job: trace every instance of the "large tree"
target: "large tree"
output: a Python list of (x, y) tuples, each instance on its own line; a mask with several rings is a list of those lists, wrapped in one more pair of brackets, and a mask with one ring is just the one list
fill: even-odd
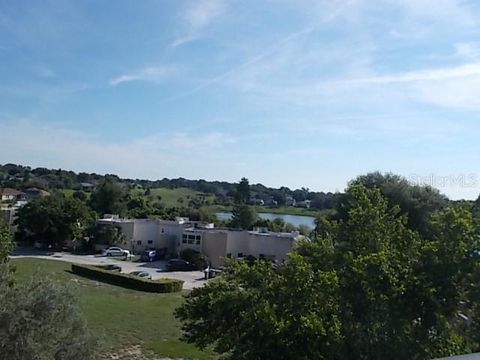
[(12, 250), (13, 248), (13, 239), (12, 234), (3, 217), (1, 211), (0, 214), (0, 264), (5, 262), (8, 260), (8, 256)]
[(94, 220), (94, 213), (81, 201), (71, 197), (65, 197), (60, 194), (56, 194), (52, 196), (40, 198), (26, 205), (19, 210), (17, 222), (21, 230), (33, 233), (39, 240), (51, 245), (60, 246), (69, 240), (79, 239), (83, 237), (87, 229)]
[(11, 268), (8, 263), (8, 256), (12, 248), (12, 236), (4, 222), (0, 218), (0, 358), (12, 360), (62, 360), (93, 359), (96, 343), (80, 313), (78, 295), (69, 287), (61, 286), (51, 279), (44, 277), (37, 276), (18, 283)]
[(89, 203), (92, 209), (96, 211), (101, 217), (105, 214), (117, 214), (124, 217), (127, 213), (127, 207), (128, 195), (125, 189), (120, 184), (109, 178), (104, 181), (91, 196)]
[(234, 198), (235, 202), (238, 203), (248, 204), (250, 200), (250, 187), (249, 182), (247, 178), (243, 177), (237, 185), (236, 188), (236, 192)]
[[(432, 236), (432, 230), (430, 224), (430, 216), (448, 205), (448, 199), (436, 189), (426, 185), (411, 183), (407, 179), (400, 176), (389, 173), (372, 172), (365, 175), (359, 176), (351, 182), (352, 185), (356, 184), (360, 184), (370, 189), (378, 188), (387, 199), (391, 208), (398, 205), (402, 213), (408, 215), (408, 225), (413, 229), (419, 231), (422, 236)], [(349, 199), (347, 195), (341, 198), (339, 213), (341, 215), (348, 211), (348, 205)]]
[(242, 178), (240, 182), (237, 184), (236, 193), (234, 198), (235, 202), (232, 211), (232, 218), (229, 224), (233, 227), (247, 230), (251, 230), (254, 223), (258, 220), (257, 215), (253, 208), (249, 205), (250, 195), (250, 188), (249, 183), (247, 178)]
[(369, 189), (357, 184), (348, 188), (349, 207), (343, 217), (336, 221), (322, 220), (322, 229), (312, 241), (302, 242), (283, 265), (277, 266), (262, 262), (252, 264), (231, 262), (224, 277), (188, 294), (185, 303), (177, 310), (177, 316), (182, 320), (186, 339), (201, 347), (212, 346), (220, 353), (235, 359), (384, 359), (393, 356), (398, 359), (422, 359), (461, 353), (479, 349), (478, 336), (471, 322), (462, 321), (458, 314), (463, 310), (468, 317), (475, 313), (479, 298), (473, 280), (476, 275), (476, 237), (470, 214), (466, 210), (448, 209), (438, 214), (432, 225), (432, 237), (426, 240), (407, 226), (408, 219), (397, 206), (391, 206), (378, 188)]
[(70, 287), (61, 286), (50, 279), (42, 277), (35, 277), (27, 281), (16, 283), (7, 265), (3, 264), (0, 268), (0, 359), (20, 360), (32, 359), (45, 360), (53, 359), (58, 360), (94, 359), (95, 341), (80, 313), (77, 294)]

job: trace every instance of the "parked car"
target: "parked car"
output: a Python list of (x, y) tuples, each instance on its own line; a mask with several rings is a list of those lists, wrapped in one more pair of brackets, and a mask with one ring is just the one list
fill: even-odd
[(130, 272), (130, 275), (138, 276), (139, 277), (151, 279), (151, 277), (149, 273), (145, 271), (132, 271), (134, 272)]
[(150, 262), (154, 261), (158, 259), (158, 255), (156, 250), (145, 250), (141, 257), (142, 261)]
[(197, 270), (197, 267), (193, 264), (192, 264), (187, 261), (180, 259), (172, 259), (167, 262), (166, 266), (166, 270), (169, 271), (190, 271)]
[(121, 267), (117, 265), (113, 264), (106, 264), (108, 265), (104, 265), (98, 266), (104, 270), (115, 271), (121, 272)]
[(123, 249), (119, 247), (110, 247), (108, 248), (103, 250), (102, 253), (105, 256), (129, 256), (130, 254), (131, 253), (127, 250)]
[(142, 261), (150, 262), (162, 259), (164, 259), (168, 249), (166, 248), (162, 248), (158, 249), (153, 249), (145, 250), (141, 257)]

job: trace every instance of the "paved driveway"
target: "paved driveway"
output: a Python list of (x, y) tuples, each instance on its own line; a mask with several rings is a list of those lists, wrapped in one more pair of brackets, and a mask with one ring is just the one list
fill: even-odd
[(152, 279), (169, 278), (179, 279), (184, 281), (183, 289), (192, 289), (196, 287), (202, 287), (205, 283), (203, 271), (168, 272), (162, 271), (165, 267), (166, 261), (158, 261), (146, 263), (142, 262), (125, 261), (120, 257), (108, 257), (96, 255), (76, 255), (64, 252), (49, 252), (32, 249), (24, 249), (20, 248), (15, 251), (11, 258), (36, 258), (63, 261), (74, 263), (90, 265), (97, 265), (114, 264), (119, 265), (122, 269), (122, 273), (129, 273), (138, 270), (146, 271), (151, 275)]

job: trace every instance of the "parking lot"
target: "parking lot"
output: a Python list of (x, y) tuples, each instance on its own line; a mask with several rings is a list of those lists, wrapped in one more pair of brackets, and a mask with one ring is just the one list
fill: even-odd
[(204, 275), (202, 271), (194, 271), (168, 272), (164, 271), (166, 262), (165, 260), (161, 260), (152, 262), (147, 262), (126, 261), (121, 257), (108, 257), (97, 255), (79, 255), (63, 252), (53, 252), (41, 251), (29, 248), (18, 248), (10, 258), (22, 258), (26, 257), (48, 259), (88, 265), (99, 265), (112, 264), (119, 265), (122, 269), (122, 273), (128, 273), (139, 270), (148, 272), (153, 279), (170, 278), (178, 279), (184, 281), (183, 289), (191, 289), (205, 285)]

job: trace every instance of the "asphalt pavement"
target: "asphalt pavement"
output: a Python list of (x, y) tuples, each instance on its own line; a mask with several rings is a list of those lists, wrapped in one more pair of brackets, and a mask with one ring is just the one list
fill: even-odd
[(18, 248), (11, 256), (12, 259), (21, 258), (33, 258), (54, 260), (89, 265), (98, 265), (115, 264), (122, 268), (122, 273), (128, 273), (139, 270), (148, 272), (153, 279), (168, 278), (183, 280), (184, 282), (183, 289), (192, 289), (196, 287), (202, 287), (205, 283), (203, 271), (194, 271), (168, 272), (164, 271), (166, 262), (165, 260), (161, 260), (152, 262), (140, 262), (124, 260), (122, 257), (109, 257), (98, 255), (78, 255), (65, 252), (52, 252), (27, 248)]

